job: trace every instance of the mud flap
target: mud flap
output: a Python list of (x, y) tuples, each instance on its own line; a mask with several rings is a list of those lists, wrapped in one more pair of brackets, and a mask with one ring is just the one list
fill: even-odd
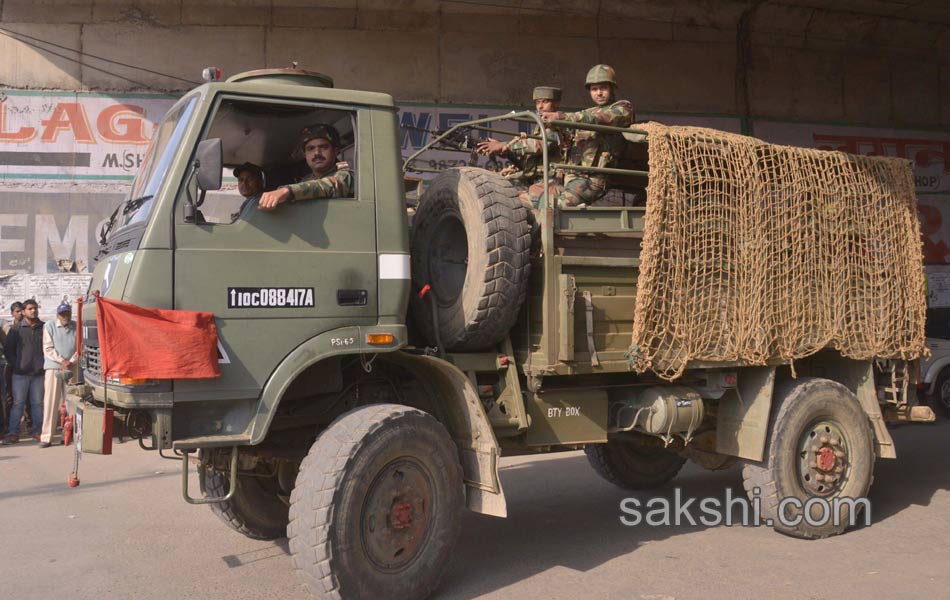
[(386, 360), (404, 367), (417, 375), (420, 381), (429, 388), (434, 397), (440, 400), (437, 418), (446, 426), (458, 447), (466, 493), (467, 507), (474, 512), (501, 517), (507, 517), (506, 502), (498, 474), (498, 461), (500, 449), (476, 390), (466, 375), (451, 363), (431, 356), (418, 356), (397, 352), (386, 356)]

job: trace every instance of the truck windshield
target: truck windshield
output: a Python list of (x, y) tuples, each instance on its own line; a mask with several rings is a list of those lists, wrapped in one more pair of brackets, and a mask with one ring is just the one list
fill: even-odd
[(176, 151), (191, 119), (198, 97), (194, 95), (175, 106), (165, 116), (158, 128), (140, 169), (133, 183), (130, 194), (118, 212), (116, 229), (126, 225), (147, 221), (155, 197), (166, 176)]

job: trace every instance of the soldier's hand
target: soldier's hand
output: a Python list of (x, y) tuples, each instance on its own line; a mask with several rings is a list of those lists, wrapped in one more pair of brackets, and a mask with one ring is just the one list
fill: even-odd
[(546, 123), (555, 120), (563, 120), (564, 116), (564, 113), (557, 111), (551, 112), (542, 112), (541, 115), (542, 120)]
[(282, 187), (273, 191), (265, 192), (261, 197), (258, 203), (258, 208), (261, 210), (274, 210), (281, 204), (289, 200), (290, 198), (290, 193), (286, 188)]
[(504, 150), (505, 146), (502, 142), (489, 137), (486, 141), (481, 142), (476, 145), (476, 153), (489, 156), (502, 154)]

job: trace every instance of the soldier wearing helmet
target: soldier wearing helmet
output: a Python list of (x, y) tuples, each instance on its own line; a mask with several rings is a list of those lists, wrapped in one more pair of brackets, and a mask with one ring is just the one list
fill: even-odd
[(340, 134), (332, 125), (320, 123), (305, 128), (301, 131), (299, 143), (295, 154), (301, 153), (311, 171), (311, 175), (297, 183), (283, 186), (275, 190), (262, 195), (257, 207), (263, 210), (273, 210), (282, 203), (324, 198), (352, 197), (354, 176), (347, 162), (339, 162), (337, 157), (341, 148)]
[[(589, 70), (585, 84), (595, 105), (588, 109), (571, 113), (553, 111), (542, 113), (544, 121), (559, 120), (581, 123), (628, 127), (634, 121), (634, 108), (628, 100), (616, 100), (617, 81), (614, 68), (600, 63)], [(622, 135), (615, 133), (604, 133), (575, 129), (566, 162), (573, 165), (609, 168), (617, 163), (623, 151), (624, 143)], [(568, 172), (564, 174), (563, 185), (551, 185), (550, 193), (555, 194), (559, 206), (575, 206), (592, 203), (606, 194), (606, 176), (594, 173)], [(531, 191), (532, 199), (539, 199), (544, 190), (534, 185)]]
[[(541, 182), (543, 176), (541, 172), (544, 145), (542, 141), (541, 131), (536, 127), (530, 137), (523, 134), (505, 143), (491, 138), (479, 143), (476, 148), (478, 153), (489, 156), (500, 156), (511, 161), (515, 169), (505, 176), (518, 188), (523, 202), (530, 203), (527, 191), (532, 184)], [(561, 88), (546, 86), (540, 86), (533, 89), (533, 98), (536, 109), (539, 114), (558, 110), (561, 98)], [(552, 129), (546, 129), (543, 138), (548, 148), (549, 162), (559, 160), (561, 152), (561, 135)], [(537, 208), (536, 202), (531, 208)]]

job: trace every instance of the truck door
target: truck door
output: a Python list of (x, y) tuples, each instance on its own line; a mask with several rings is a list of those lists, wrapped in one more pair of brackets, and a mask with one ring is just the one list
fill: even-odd
[[(222, 191), (208, 193), (195, 223), (185, 223), (183, 206), (190, 191), (197, 198), (196, 184), (182, 187), (174, 216), (174, 302), (177, 309), (214, 312), (217, 320), (222, 379), (213, 381), (177, 381), (174, 401), (256, 398), (270, 374), (283, 358), (298, 345), (321, 333), (345, 326), (376, 324), (377, 320), (377, 262), (371, 119), (359, 110), (294, 101), (254, 100), (224, 97), (218, 100), (201, 139), (221, 138), (226, 176)], [(312, 200), (283, 204), (273, 211), (257, 210), (255, 198), (246, 203), (235, 188), (232, 169), (247, 162), (263, 167), (266, 191), (294, 182), (308, 171), (297, 143), (301, 129), (317, 124), (331, 125), (340, 131), (342, 151), (339, 160), (346, 160), (354, 172), (355, 191), (350, 197)]]

